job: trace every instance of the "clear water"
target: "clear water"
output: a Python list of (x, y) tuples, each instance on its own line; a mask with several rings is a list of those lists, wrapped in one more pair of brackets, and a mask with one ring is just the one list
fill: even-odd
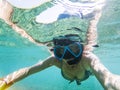
[[(40, 60), (42, 60), (49, 56), (50, 54), (48, 53), (47, 48), (42, 46), (42, 47), (37, 46), (31, 43), (25, 39), (21, 38), (19, 35), (14, 32), (10, 31), (4, 30), (0, 29), (0, 77), (2, 77), (14, 71), (27, 66), (30, 66), (36, 63)], [(119, 57), (120, 59), (120, 53), (119, 55), (120, 49), (120, 17), (119, 19), (120, 11), (120, 5), (119, 7), (120, 1), (118, 0), (108, 0), (105, 8), (103, 11), (103, 15), (98, 25), (98, 32), (99, 36), (98, 40), (99, 44), (100, 47), (95, 49), (94, 53), (95, 52), (101, 60), (102, 63), (112, 72), (118, 74), (120, 74), (119, 68), (120, 64)], [(102, 87), (94, 76), (92, 76), (87, 80), (85, 81), (79, 86), (74, 83), (69, 84), (67, 80), (66, 80), (62, 77), (59, 69), (53, 66), (45, 70), (28, 77), (25, 79), (13, 85), (9, 90), (103, 90), (103, 88)]]

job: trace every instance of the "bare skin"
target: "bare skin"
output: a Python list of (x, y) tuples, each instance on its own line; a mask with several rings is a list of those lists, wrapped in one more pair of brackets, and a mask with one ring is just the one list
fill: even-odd
[(12, 85), (17, 82), (33, 74), (41, 71), (49, 67), (54, 66), (55, 66), (61, 69), (66, 78), (69, 78), (71, 80), (81, 80), (84, 78), (86, 69), (88, 71), (89, 71), (95, 75), (95, 76), (99, 81), (105, 90), (120, 90), (120, 76), (112, 74), (100, 61), (99, 58), (92, 53), (93, 49), (94, 49), (93, 46), (97, 44), (96, 39), (97, 41), (97, 32), (96, 27), (99, 20), (101, 16), (101, 11), (98, 10), (94, 17), (90, 22), (90, 24), (88, 29), (87, 38), (87, 42), (85, 46), (84, 44), (84, 50), (82, 56), (82, 57), (79, 63), (73, 65), (69, 65), (65, 60), (62, 60), (62, 62), (58, 61), (54, 56), (52, 52), (51, 51), (51, 56), (47, 58), (47, 59), (40, 62), (34, 65), (29, 67), (23, 68), (10, 74), (5, 77), (3, 77), (0, 81), (0, 90), (4, 90)]

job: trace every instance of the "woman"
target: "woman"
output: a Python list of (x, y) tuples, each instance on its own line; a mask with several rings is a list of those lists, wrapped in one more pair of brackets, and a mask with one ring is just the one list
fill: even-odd
[[(32, 66), (21, 69), (10, 74), (0, 79), (0, 90), (4, 90), (14, 84), (14, 83), (19, 81), (27, 77), (28, 76), (41, 71), (45, 69), (54, 65), (55, 66), (61, 69), (62, 74), (64, 78), (70, 80), (70, 82), (74, 81), (75, 80), (78, 85), (82, 82), (80, 81), (86, 80), (89, 76), (94, 74), (95, 76), (99, 81), (105, 90), (120, 90), (120, 76), (115, 75), (110, 72), (100, 61), (99, 58), (92, 53), (94, 47), (97, 46), (97, 41), (96, 43), (97, 36), (97, 32), (96, 27), (98, 22), (101, 15), (101, 11), (99, 10), (95, 11), (97, 12), (94, 17), (90, 22), (87, 35), (87, 42), (84, 46), (80, 41), (73, 40), (69, 38), (69, 35), (64, 37), (60, 37), (60, 39), (56, 38), (54, 40), (54, 49), (51, 53), (51, 56), (44, 60)], [(64, 43), (62, 42), (63, 40), (64, 42)]]

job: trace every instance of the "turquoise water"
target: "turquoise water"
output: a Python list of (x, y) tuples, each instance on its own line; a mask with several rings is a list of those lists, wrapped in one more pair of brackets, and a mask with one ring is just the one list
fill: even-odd
[(118, 70), (120, 63), (120, 59), (119, 61), (120, 56), (119, 51), (120, 53), (120, 16), (119, 18), (120, 14), (120, 5), (119, 7), (120, 1), (114, 0), (108, 0), (106, 6), (103, 10), (103, 15), (99, 23), (98, 28), (98, 32), (99, 36), (98, 41), (100, 45), (100, 48), (96, 50), (96, 52), (101, 59), (101, 60), (108, 69), (112, 72), (118, 74), (120, 74), (119, 70)]
[[(8, 28), (3, 30), (3, 29), (0, 28), (0, 77), (2, 77), (14, 71), (27, 66), (30, 66), (36, 63), (40, 60), (42, 60), (49, 56), (50, 55), (48, 52), (46, 47), (43, 47), (37, 46), (33, 44), (27, 40), (23, 38), (19, 35), (13, 31), (8, 27)], [(120, 74), (119, 68), (120, 64), (119, 57), (120, 59), (120, 53), (119, 55), (120, 49), (120, 17), (119, 19), (120, 13), (120, 5), (119, 7), (120, 1), (118, 0), (108, 0), (107, 3), (107, 4), (103, 11), (103, 15), (98, 25), (98, 35), (99, 33), (98, 42), (100, 47), (95, 49), (94, 53), (95, 52), (101, 60), (102, 63), (112, 72), (118, 74)], [(67, 80), (66, 80), (62, 77), (59, 69), (53, 66), (45, 70), (28, 77), (25, 79), (13, 85), (9, 90), (103, 90), (103, 89), (97, 80), (94, 76), (91, 76), (88, 80), (81, 82), (83, 83), (79, 86), (74, 83), (69, 84)]]

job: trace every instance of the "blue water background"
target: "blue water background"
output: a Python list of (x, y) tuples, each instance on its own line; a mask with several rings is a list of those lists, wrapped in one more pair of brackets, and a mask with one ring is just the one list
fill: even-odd
[[(120, 64), (120, 53), (119, 55), (120, 49), (120, 5), (119, 7), (120, 1), (118, 0), (108, 0), (107, 3), (107, 4), (103, 11), (103, 15), (98, 25), (98, 35), (99, 35), (98, 39), (98, 43), (100, 47), (95, 49), (94, 53), (100, 58), (102, 63), (113, 73), (118, 74), (120, 75), (120, 70), (119, 72)], [(6, 37), (7, 34), (5, 34), (4, 37), (0, 35), (0, 40), (3, 41), (1, 40), (5, 41), (3, 43), (10, 41), (12, 43), (9, 45), (4, 45), (0, 44), (0, 77), (2, 77), (14, 71), (24, 67), (30, 66), (36, 63), (41, 60), (43, 60), (51, 54), (48, 52), (46, 47), (42, 46), (37, 46), (33, 44), (28, 41), (24, 40), (18, 35), (19, 36), (15, 36), (12, 34), (8, 36), (10, 37)], [(87, 80), (85, 81), (80, 85), (79, 86), (74, 82), (70, 84), (67, 82), (70, 82), (66, 80), (61, 76), (60, 69), (57, 68), (53, 66), (45, 70), (28, 77), (23, 80), (16, 83), (8, 90), (103, 90), (103, 88), (102, 87), (94, 76), (92, 76)], [(14, 45), (12, 44), (13, 42), (14, 44)]]

